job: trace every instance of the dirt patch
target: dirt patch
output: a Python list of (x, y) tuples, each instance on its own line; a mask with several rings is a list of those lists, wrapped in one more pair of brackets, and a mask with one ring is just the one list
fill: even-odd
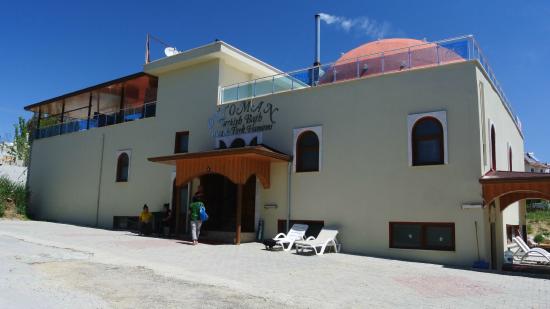
[(3, 204), (4, 209), (4, 213), (2, 218), (13, 220), (25, 220), (28, 218), (27, 217), (18, 213), (15, 203), (10, 199), (5, 200), (7, 201)]
[(56, 282), (60, 283), (68, 288), (75, 289), (97, 296), (116, 308), (266, 308), (284, 308), (284, 304), (278, 303), (268, 299), (245, 294), (223, 287), (208, 285), (170, 278), (159, 275), (148, 269), (141, 267), (127, 267), (94, 263), (83, 261), (59, 261), (32, 265), (38, 270)]

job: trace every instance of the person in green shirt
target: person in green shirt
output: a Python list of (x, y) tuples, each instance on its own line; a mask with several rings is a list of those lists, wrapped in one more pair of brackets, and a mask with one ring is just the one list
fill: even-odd
[(199, 186), (197, 191), (193, 197), (192, 202), (189, 206), (190, 217), (191, 229), (191, 234), (193, 242), (193, 246), (198, 244), (198, 239), (200, 235), (200, 231), (202, 223), (200, 219), (200, 208), (204, 206), (203, 199), (202, 186)]

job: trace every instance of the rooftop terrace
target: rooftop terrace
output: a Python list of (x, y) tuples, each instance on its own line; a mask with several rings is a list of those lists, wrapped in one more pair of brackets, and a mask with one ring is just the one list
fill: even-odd
[[(401, 48), (382, 50), (375, 53), (362, 55), (341, 59), (335, 62), (318, 66), (314, 66), (298, 70), (264, 77), (240, 83), (225, 86), (220, 88), (219, 99), (219, 104), (223, 104), (265, 96), (283, 92), (292, 91), (312, 87), (316, 87), (339, 82), (422, 68), (437, 66), (466, 61), (478, 61), (487, 76), (491, 81), (506, 108), (521, 132), (521, 124), (513, 109), (480, 48), (477, 42), (471, 35), (432, 42), (416, 41), (420, 43)], [(358, 53), (350, 52), (346, 55)]]

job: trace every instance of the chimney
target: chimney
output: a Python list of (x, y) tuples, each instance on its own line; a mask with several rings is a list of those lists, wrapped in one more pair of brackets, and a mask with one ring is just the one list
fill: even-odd
[(315, 17), (315, 55), (314, 66), (316, 66), (320, 65), (320, 14), (316, 14)]

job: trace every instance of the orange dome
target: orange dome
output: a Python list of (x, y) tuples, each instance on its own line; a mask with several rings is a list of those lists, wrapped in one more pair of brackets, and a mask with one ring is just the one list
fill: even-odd
[(318, 82), (322, 84), (374, 75), (425, 67), (435, 66), (444, 63), (448, 63), (460, 61), (464, 61), (464, 59), (452, 50), (441, 46), (436, 43), (431, 43), (415, 39), (399, 38), (386, 39), (370, 42), (351, 50), (344, 54), (334, 63), (322, 68), (323, 72)]
[(384, 52), (386, 54), (398, 53), (402, 53), (404, 50), (395, 51), (399, 49), (403, 49), (414, 46), (419, 46), (416, 48), (427, 48), (431, 47), (433, 48), (436, 44), (414, 39), (400, 38), (394, 38), (390, 39), (386, 39), (370, 42), (362, 45), (349, 51), (341, 56), (337, 61), (338, 62), (345, 60), (350, 60), (354, 58), (362, 57), (377, 54)]

